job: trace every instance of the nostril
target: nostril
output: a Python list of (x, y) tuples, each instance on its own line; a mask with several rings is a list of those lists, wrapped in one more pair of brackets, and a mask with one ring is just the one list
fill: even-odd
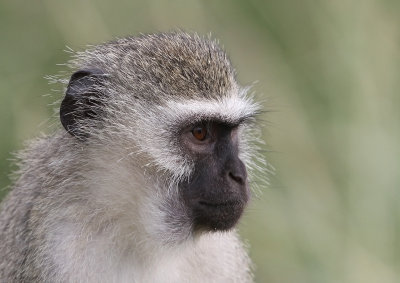
[(242, 177), (240, 176), (235, 175), (231, 172), (229, 172), (229, 177), (241, 185), (245, 184), (244, 183), (244, 181)]

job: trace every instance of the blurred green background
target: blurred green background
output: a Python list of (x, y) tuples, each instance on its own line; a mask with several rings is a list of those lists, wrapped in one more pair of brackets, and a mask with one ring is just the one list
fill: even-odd
[(44, 77), (61, 71), (69, 56), (66, 46), (76, 50), (120, 36), (169, 30), (178, 28), (203, 34), (211, 32), (225, 47), (238, 71), (239, 80), (244, 86), (257, 81), (254, 89), (268, 111), (265, 116), (266, 157), (276, 169), (276, 174), (270, 177), (270, 184), (253, 202), (240, 226), (241, 235), (250, 243), (250, 253), (256, 265), (256, 281), (269, 283), (356, 282), (400, 282), (400, 43), (400, 0), (321, 0), (294, 0), (202, 1), (198, 0), (98, 1), (10, 1), (0, 0), (0, 188), (6, 188), (10, 183), (8, 175), (16, 167), (11, 163), (12, 152), (22, 148), (24, 141), (50, 131), (50, 125), (59, 123), (52, 113), (62, 93), (54, 92)]

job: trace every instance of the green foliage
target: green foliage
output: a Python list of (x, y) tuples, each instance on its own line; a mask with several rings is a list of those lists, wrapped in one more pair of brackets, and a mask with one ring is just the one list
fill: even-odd
[(2, 137), (0, 141), (0, 188), (10, 185), (8, 175), (12, 169), (10, 152), (23, 148), (23, 141), (50, 131), (50, 125), (58, 123), (50, 104), (61, 98), (62, 93), (50, 91), (53, 87), (43, 77), (64, 70), (59, 64), (68, 60), (67, 45), (75, 50), (120, 36), (142, 32), (166, 31), (177, 28), (204, 33), (210, 32), (223, 43), (237, 68), (239, 80), (244, 84), (259, 81), (253, 88), (266, 107), (265, 121), (266, 157), (276, 169), (276, 175), (271, 176), (271, 184), (253, 202), (241, 225), (241, 234), (251, 243), (250, 252), (255, 262), (257, 282), (297, 283), (324, 282), (400, 282), (400, 114), (399, 75), (400, 61), (399, 36), (400, 18), (398, 1), (380, 0), (328, 1), (251, 0), (247, 1), (153, 0), (139, 2), (94, 0), (90, 1), (4, 1), (0, 2), (0, 126)]

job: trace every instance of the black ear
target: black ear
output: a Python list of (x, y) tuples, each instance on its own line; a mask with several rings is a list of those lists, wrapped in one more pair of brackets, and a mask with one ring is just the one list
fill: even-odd
[(105, 76), (104, 72), (98, 69), (84, 69), (76, 72), (71, 76), (64, 99), (61, 104), (60, 111), (60, 119), (64, 128), (72, 135), (83, 138), (89, 135), (81, 128), (82, 122), (88, 122), (87, 119), (94, 120), (98, 115), (100, 103), (99, 99), (101, 95), (100, 90), (103, 84)]

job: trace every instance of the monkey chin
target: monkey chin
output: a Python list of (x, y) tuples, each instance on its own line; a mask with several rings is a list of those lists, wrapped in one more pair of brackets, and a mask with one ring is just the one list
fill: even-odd
[(212, 202), (201, 200), (193, 207), (194, 227), (195, 232), (223, 231), (227, 231), (233, 228), (237, 223), (243, 213), (247, 200), (218, 202)]

